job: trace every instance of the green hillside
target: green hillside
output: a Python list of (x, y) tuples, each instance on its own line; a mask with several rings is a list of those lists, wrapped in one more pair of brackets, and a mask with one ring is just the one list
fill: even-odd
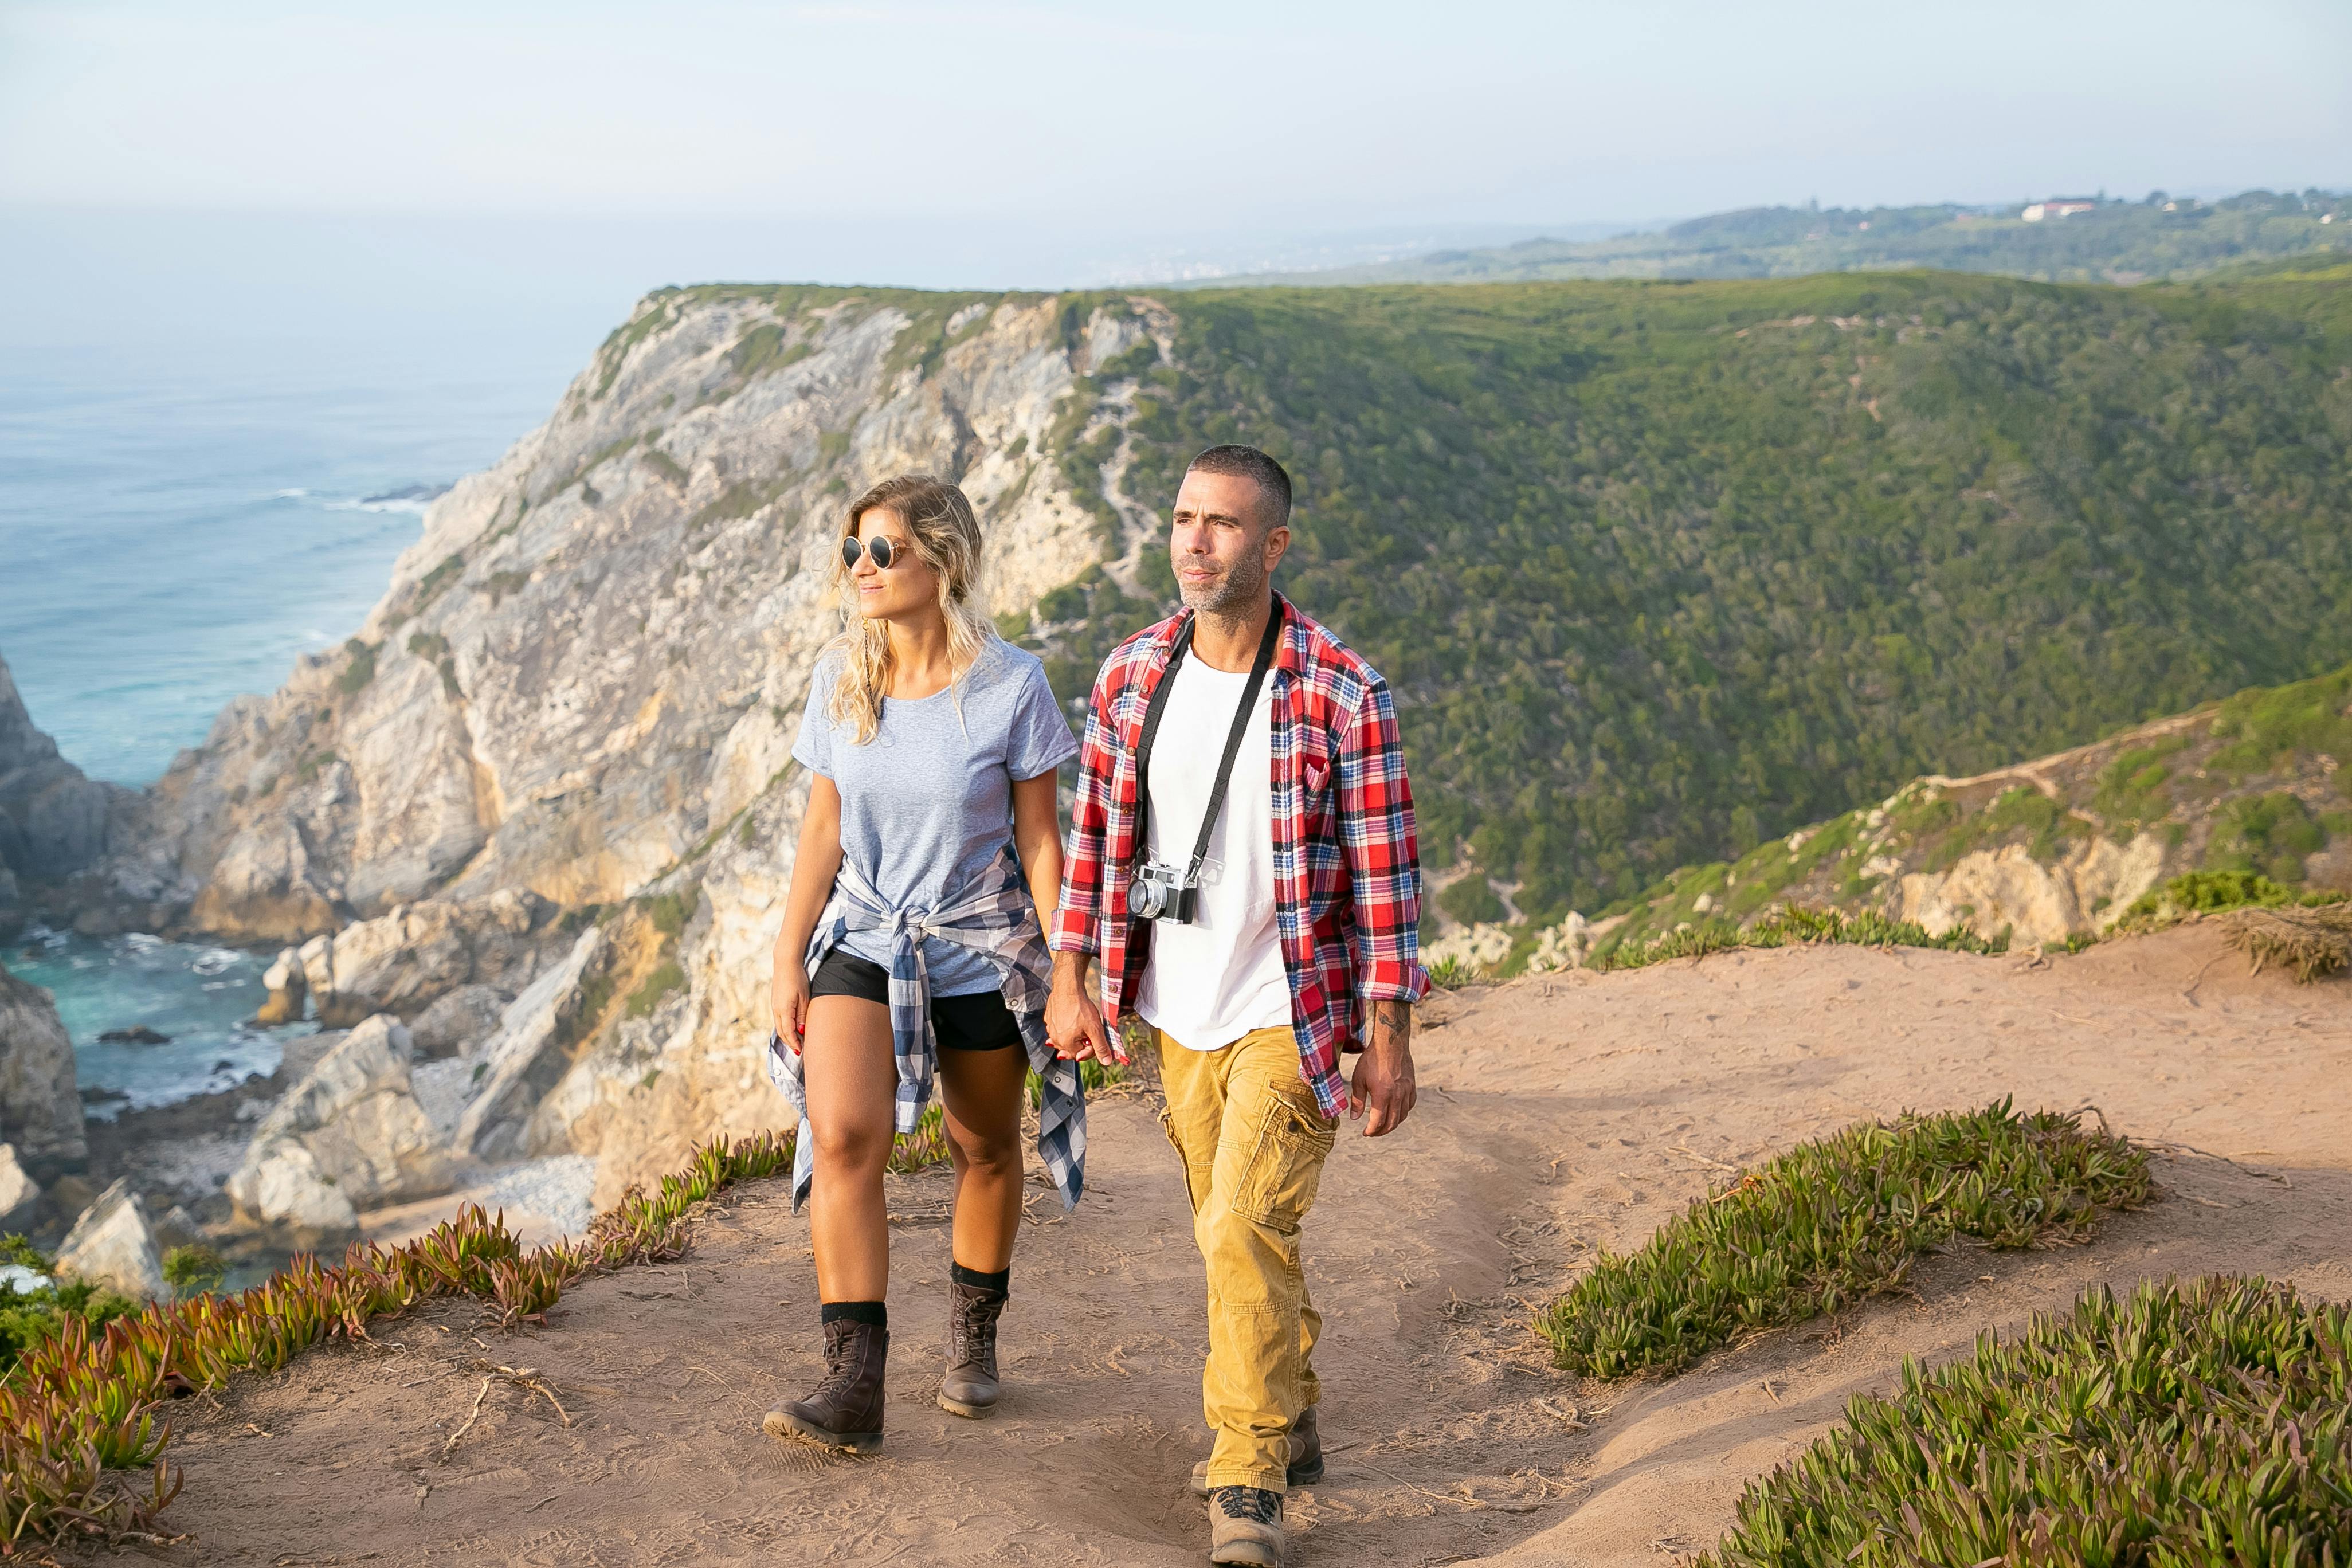
[[(1173, 362), (1106, 366), (1090, 394), (1139, 376), (1124, 494), (1163, 509), (1192, 451), (1218, 439), (1255, 440), (1292, 466), (1302, 499), (1284, 586), (1368, 654), (1398, 688), (1431, 861), (1443, 868), (1466, 846), (1478, 870), (1444, 895), (1457, 919), (1490, 918), (1499, 908), (1489, 877), (1531, 915), (1596, 909), (1637, 893), (1672, 868), (1730, 858), (1927, 773), (1969, 774), (2228, 694), (2309, 676), (2352, 659), (2352, 285), (2325, 275), (2124, 289), (1916, 273), (1747, 282), (1231, 290), (1176, 294)], [(1044, 602), (1030, 634), (1072, 693), (1107, 645), (1149, 610), (1094, 574)], [(1123, 437), (1116, 428), (1076, 440), (1058, 454), (1082, 494)]]
[(1415, 281), (1475, 282), (1556, 279), (1769, 278), (1832, 271), (1926, 268), (1998, 274), (2044, 281), (2134, 282), (2198, 276), (2235, 262), (2352, 247), (2352, 197), (2315, 189), (2299, 195), (2254, 191), (2210, 203), (2154, 195), (2143, 202), (2101, 202), (2095, 210), (2025, 222), (2021, 206), (1993, 213), (1949, 205), (1873, 209), (1756, 208), (1698, 218), (1660, 231), (1584, 244), (1539, 239), (1505, 247), (1444, 251), (1402, 261), (1251, 281), (1326, 284)]

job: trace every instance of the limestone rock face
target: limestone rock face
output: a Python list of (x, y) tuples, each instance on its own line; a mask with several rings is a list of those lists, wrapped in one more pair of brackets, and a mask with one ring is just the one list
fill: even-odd
[(30, 1224), (41, 1195), (40, 1188), (24, 1170), (12, 1144), (0, 1143), (0, 1232), (22, 1232)]
[(168, 1295), (156, 1241), (142, 1199), (130, 1189), (127, 1178), (113, 1183), (79, 1219), (58, 1253), (58, 1274), (95, 1282), (135, 1300), (152, 1300)]
[[(761, 1074), (767, 966), (803, 790), (788, 758), (815, 658), (842, 624), (829, 580), (845, 498), (896, 471), (934, 471), (962, 485), (984, 521), (986, 607), (1016, 613), (1097, 565), (1140, 595), (1131, 555), (1165, 499), (1127, 497), (1125, 429), (1150, 353), (1173, 353), (1173, 320), (1151, 299), (987, 298), (940, 309), (851, 291), (711, 288), (650, 296), (570, 389), (549, 423), (436, 501), (352, 644), (302, 658), (277, 693), (232, 702), (150, 794), (137, 846), (108, 864), (181, 900), (180, 924), (240, 940), (291, 944), (322, 1020), (381, 1006), (422, 1024), (437, 1002), (473, 985), (516, 997), (496, 1042), (456, 1042), (489, 1063), (460, 1121), (458, 1154), (596, 1151), (600, 1182), (668, 1170), (698, 1138), (775, 1125), (783, 1112)], [(698, 889), (696, 922), (675, 948), (688, 986), (646, 1018), (617, 1020), (580, 1050), (547, 1016), (582, 973), (541, 926), (530, 934), (531, 964), (485, 965), (478, 931), (455, 937), (438, 911), (526, 892), (566, 910)], [(1091, 441), (1100, 495), (1074, 490), (1065, 456)], [(325, 1209), (290, 1150), (275, 1171)], [(426, 1033), (429, 1049), (449, 1042), (445, 1015)]]
[(271, 1026), (299, 1020), (304, 1014), (308, 994), (308, 978), (296, 949), (286, 948), (263, 974), (263, 984), (268, 994), (253, 1022), (261, 1026)]
[(593, 924), (583, 931), (565, 957), (539, 977), (506, 1009), (499, 1033), (478, 1052), (485, 1069), (459, 1120), (454, 1142), (458, 1150), (493, 1160), (515, 1157), (525, 1152), (526, 1131), (541, 1098), (569, 1068), (570, 1026), (582, 1007), (582, 982), (604, 953), (604, 933)]
[(376, 1205), (435, 1195), (450, 1189), (454, 1166), (413, 1092), (410, 1078), (411, 1042), (406, 1027), (382, 1016), (357, 1026), (264, 1117), (226, 1190), (240, 1215), (253, 1222), (315, 1232), (344, 1231), (355, 1227), (359, 1212)]
[(531, 940), (552, 911), (547, 901), (525, 890), (503, 889), (486, 897), (462, 901), (430, 900), (399, 907), (383, 916), (348, 926), (334, 937), (329, 964), (331, 985), (318, 996), (318, 1012), (322, 1024), (338, 1027), (383, 1011), (410, 1018), (455, 988), (475, 983), (495, 985), (509, 994), (521, 988), (537, 964), (541, 944)]
[(2141, 834), (2125, 847), (2096, 837), (2054, 863), (2037, 862), (2024, 845), (1966, 854), (1947, 871), (1913, 873), (1900, 879), (1895, 912), (1938, 936), (1963, 925), (1989, 941), (2008, 928), (2013, 942), (2062, 943), (2074, 932), (2103, 929), (2158, 880), (2164, 869), (2164, 846), (2153, 834)]
[[(420, 903), (527, 889), (568, 908), (639, 894), (777, 784), (816, 654), (840, 625), (827, 579), (843, 498), (892, 471), (933, 470), (962, 483), (986, 521), (990, 608), (1018, 609), (1124, 549), (1070, 488), (1050, 447), (1113, 422), (1121, 376), (1078, 384), (1171, 324), (1148, 299), (1093, 304), (1076, 331), (1055, 299), (982, 300), (956, 313), (952, 341), (913, 353), (944, 326), (866, 295), (717, 289), (654, 296), (569, 391), (551, 421), (436, 501), (356, 643), (302, 659), (277, 694), (236, 701), (153, 789), (142, 846), (179, 867), (196, 889), (185, 923), (226, 937), (292, 942)], [(1064, 431), (1074, 396), (1097, 412)]]
[(459, 1053), (471, 1053), (488, 1042), (499, 1030), (510, 998), (495, 986), (467, 984), (442, 995), (410, 1023), (416, 1055), (424, 1058), (444, 1058)]
[(71, 1044), (47, 991), (17, 979), (0, 965), (0, 1136), (13, 1142), (25, 1163), (51, 1172), (79, 1163), (88, 1157)]
[(12, 901), (15, 879), (53, 880), (70, 876), (99, 860), (138, 799), (132, 792), (89, 779), (60, 755), (53, 740), (33, 724), (5, 659), (0, 659), (0, 869), (13, 874), (5, 901)]

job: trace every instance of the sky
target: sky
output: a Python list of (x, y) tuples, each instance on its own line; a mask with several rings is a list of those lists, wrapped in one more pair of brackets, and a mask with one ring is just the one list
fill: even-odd
[(2352, 7), (2338, 0), (1753, 4), (1196, 3), (1192, 5), (635, 3), (406, 0), (395, 6), (90, 0), (0, 0), (0, 206), (799, 226), (861, 265), (870, 250), (838, 237), (887, 230), (910, 279), (947, 226), (990, 237), (945, 247), (975, 283), (1066, 282), (1055, 267), (1106, 268), (1258, 236), (1341, 234), (1400, 226), (1617, 226), (1752, 205), (2017, 201), (2060, 191), (2212, 191), (2345, 184), (2352, 175)]

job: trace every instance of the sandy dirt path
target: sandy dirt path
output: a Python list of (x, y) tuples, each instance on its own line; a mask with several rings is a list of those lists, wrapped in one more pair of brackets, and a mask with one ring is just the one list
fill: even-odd
[[(2264, 1272), (2321, 1297), (2352, 1297), (2352, 984), (2250, 977), (2209, 930), (2189, 929), (2051, 960), (1832, 948), (1727, 954), (1622, 975), (1553, 977), (1441, 997), (1423, 1009), (1422, 1104), (1405, 1131), (1377, 1143), (1344, 1132), (1306, 1231), (1310, 1279), (1329, 1327), (1321, 1354), (1329, 1480), (1292, 1499), (1293, 1561), (1309, 1564), (1583, 1562), (1661, 1568), (1723, 1531), (1743, 1486), (1827, 1429), (1853, 1392), (1888, 1387), (1906, 1353), (1940, 1361), (2098, 1284), (2214, 1270)], [(1183, 1480), (1207, 1442), (1200, 1416), (1201, 1285), (1179, 1178), (1145, 1094), (1097, 1108), (1091, 1196), (1074, 1217), (1035, 1191), (1005, 1324), (1007, 1399), (995, 1420), (961, 1422), (930, 1403), (944, 1341), (947, 1177), (934, 1173), (897, 1183), (891, 1407), (882, 1453), (856, 1460), (764, 1438), (760, 1413), (813, 1383), (819, 1363), (806, 1229), (772, 1183), (705, 1218), (688, 1258), (582, 1285), (540, 1332), (504, 1336), (459, 1308), (383, 1325), (373, 1345), (324, 1349), (182, 1415), (174, 1448), (188, 1484), (166, 1518), (188, 1541), (129, 1552), (167, 1563), (1188, 1563), (1204, 1561), (1205, 1515)], [(1605, 1248), (1627, 1249), (1729, 1170), (1863, 1118), (1973, 1106), (2006, 1094), (2026, 1108), (2097, 1105), (2116, 1130), (2158, 1145), (2162, 1202), (2110, 1220), (2090, 1247), (2001, 1254), (1970, 1247), (1928, 1261), (1915, 1292), (1719, 1352), (1668, 1383), (1592, 1385), (1551, 1370), (1528, 1315)], [(537, 1369), (564, 1405), (497, 1380), (456, 1446), (489, 1363)]]

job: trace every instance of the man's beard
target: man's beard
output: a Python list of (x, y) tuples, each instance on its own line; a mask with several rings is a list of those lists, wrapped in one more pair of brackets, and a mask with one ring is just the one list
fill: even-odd
[(1254, 609), (1261, 599), (1267, 579), (1262, 561), (1253, 555), (1244, 555), (1215, 584), (1188, 586), (1179, 580), (1181, 602), (1199, 615), (1224, 620), (1239, 620)]

